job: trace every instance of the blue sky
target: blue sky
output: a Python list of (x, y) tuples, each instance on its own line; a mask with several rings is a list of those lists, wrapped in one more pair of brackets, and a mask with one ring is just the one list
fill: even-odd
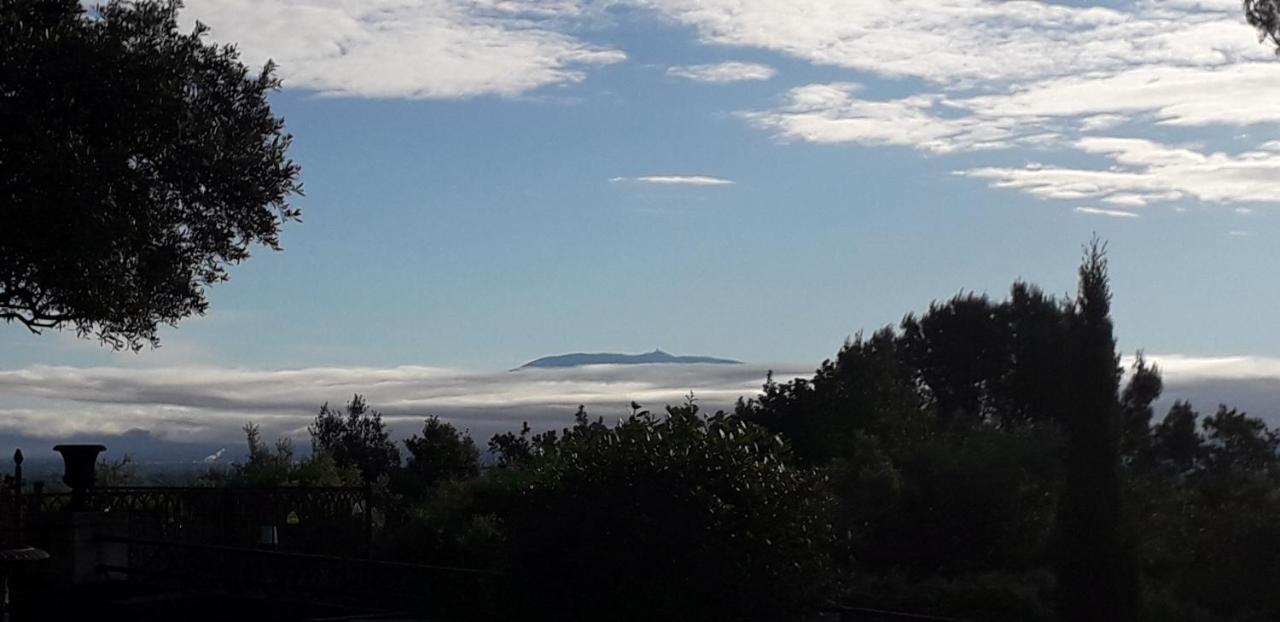
[[(1072, 292), (1081, 246), (1095, 232), (1110, 242), (1120, 348), (1208, 361), (1280, 358), (1280, 332), (1273, 330), (1280, 291), (1272, 285), (1280, 259), (1275, 194), (1280, 185), (1280, 63), (1244, 23), (1237, 0), (1085, 3), (881, 0), (652, 0), (589, 2), (556, 0), (189, 0), (185, 18), (206, 21), (218, 41), (237, 42), (250, 63), (276, 58), (287, 88), (272, 99), (296, 139), (292, 155), (303, 167), (303, 221), (284, 228), (282, 253), (261, 250), (210, 291), (211, 313), (164, 332), (160, 350), (124, 355), (62, 333), (31, 336), (14, 324), (0, 329), (0, 370), (117, 368), (127, 375), (158, 369), (252, 370), (432, 368), (497, 372), (543, 355), (575, 351), (667, 351), (730, 357), (765, 366), (810, 369), (859, 329), (871, 330), (963, 290), (1001, 295), (1020, 277), (1058, 293)], [(49, 379), (12, 382), (13, 421), (36, 422), (100, 407), (94, 400), (53, 400)], [(159, 409), (196, 419), (213, 406), (118, 397), (114, 417), (78, 414), (76, 430), (143, 426)], [(299, 401), (337, 399), (346, 385), (299, 396)], [(406, 406), (433, 408), (437, 403), (396, 393)], [(224, 414), (229, 420), (256, 413), (248, 407)]]

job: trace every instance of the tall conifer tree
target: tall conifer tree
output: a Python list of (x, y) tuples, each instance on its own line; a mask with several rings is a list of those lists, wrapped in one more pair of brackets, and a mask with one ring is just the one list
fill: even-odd
[(1069, 324), (1071, 338), (1069, 376), (1063, 380), (1070, 383), (1065, 425), (1068, 437), (1066, 480), (1058, 515), (1059, 543), (1058, 573), (1062, 619), (1068, 622), (1118, 622), (1138, 619), (1139, 597), (1136, 555), (1124, 526), (1120, 483), (1120, 406), (1118, 395), (1121, 374), (1110, 315), (1111, 294), (1104, 245), (1096, 239), (1088, 247), (1079, 272), (1079, 289)]

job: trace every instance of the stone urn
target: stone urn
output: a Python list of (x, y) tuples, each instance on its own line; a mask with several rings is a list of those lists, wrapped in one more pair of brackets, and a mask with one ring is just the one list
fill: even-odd
[(71, 488), (72, 495), (69, 509), (77, 511), (88, 510), (89, 491), (94, 487), (96, 479), (96, 463), (98, 454), (106, 450), (105, 446), (98, 444), (60, 444), (52, 448), (63, 456), (64, 464), (64, 471), (63, 482)]

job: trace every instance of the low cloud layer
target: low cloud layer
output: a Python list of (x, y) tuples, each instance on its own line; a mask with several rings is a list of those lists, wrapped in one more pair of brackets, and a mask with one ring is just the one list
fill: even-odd
[[(87, 368), (39, 366), (0, 372), (0, 393), (23, 404), (0, 408), (0, 431), (52, 438), (91, 432), (116, 434), (142, 428), (163, 439), (212, 441), (237, 438), (240, 427), (251, 420), (274, 434), (301, 436), (322, 403), (342, 404), (359, 392), (402, 433), (407, 435), (428, 415), (439, 415), (473, 431), (481, 440), (494, 433), (518, 428), (523, 420), (540, 429), (567, 424), (580, 403), (593, 414), (610, 419), (624, 414), (630, 400), (655, 409), (682, 401), (690, 391), (707, 409), (728, 408), (740, 396), (756, 394), (770, 368), (751, 365), (665, 365), (606, 365), (567, 369), (525, 369), (509, 372), (481, 372), (417, 366), (392, 367), (315, 368), (276, 371), (218, 368), (133, 369), (110, 367)], [(775, 367), (779, 378), (810, 373), (809, 368)]]
[[(6, 395), (6, 405), (0, 408), (0, 434), (55, 441), (144, 430), (157, 441), (239, 444), (240, 427), (254, 421), (270, 435), (305, 437), (305, 429), (322, 403), (343, 404), (358, 392), (385, 415), (398, 437), (412, 433), (426, 416), (438, 415), (468, 429), (482, 442), (494, 433), (517, 429), (524, 420), (539, 430), (567, 425), (579, 403), (594, 415), (612, 419), (624, 415), (631, 400), (653, 409), (681, 402), (690, 391), (706, 409), (730, 408), (739, 396), (755, 397), (770, 368), (779, 380), (812, 375), (812, 365), (688, 365), (658, 364), (485, 372), (418, 366), (262, 370), (215, 368), (134, 369), (111, 367), (89, 368), (42, 366), (0, 371), (0, 394)], [(1205, 413), (1225, 402), (1280, 426), (1280, 359), (1257, 357), (1198, 357), (1168, 355), (1147, 357), (1159, 365), (1165, 378), (1165, 405), (1176, 399), (1189, 400)]]

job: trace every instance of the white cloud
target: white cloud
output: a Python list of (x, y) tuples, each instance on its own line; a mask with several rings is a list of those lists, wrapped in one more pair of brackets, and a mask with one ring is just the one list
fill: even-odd
[(677, 22), (694, 27), (703, 41), (716, 45), (758, 47), (782, 52), (811, 62), (866, 71), (882, 75), (919, 77), (946, 86), (981, 82), (1038, 79), (1048, 76), (1119, 70), (1136, 64), (1179, 63), (1210, 66), (1266, 57), (1268, 52), (1256, 45), (1250, 29), (1238, 15), (1239, 8), (1184, 3), (1136, 2), (1127, 10), (1093, 7), (1076, 7), (1033, 1), (997, 2), (986, 0), (863, 0), (855, 3), (837, 0), (650, 0), (644, 2)]
[(1140, 214), (1130, 211), (1099, 208), (1083, 206), (1074, 208), (1074, 212), (1090, 215), (1097, 215), (1118, 218), (1123, 218), (1128, 219), (1139, 218)]
[(1110, 129), (1125, 122), (1128, 118), (1123, 115), (1113, 114), (1098, 114), (1092, 116), (1086, 117), (1080, 121), (1080, 129), (1084, 131), (1103, 130)]
[(890, 100), (874, 100), (858, 97), (859, 86), (851, 83), (812, 84), (790, 89), (784, 103), (771, 110), (738, 113), (756, 125), (777, 131), (783, 138), (819, 143), (854, 143), (868, 145), (901, 145), (936, 153), (1027, 146), (1063, 146), (1059, 137), (1074, 121), (1082, 133), (1112, 128), (1138, 116), (1156, 124), (1186, 126), (1239, 125), (1280, 121), (1280, 108), (1271, 104), (1280, 97), (1280, 85), (1274, 60), (1219, 68), (1185, 67), (1141, 67), (1114, 74), (1054, 77), (1014, 86), (1001, 92), (967, 97), (928, 92)]
[(967, 173), (996, 180), (996, 185), (1023, 189), (1038, 197), (1071, 200), (1093, 197), (1110, 205), (1133, 207), (1188, 197), (1212, 202), (1275, 201), (1263, 186), (1276, 173), (1275, 144), (1267, 143), (1256, 151), (1232, 154), (1204, 153), (1143, 141), (1141, 147), (1088, 141), (1087, 134), (1120, 129), (1138, 132), (1155, 125), (1201, 128), (1280, 122), (1280, 71), (1270, 50), (1260, 44), (1231, 1), (1142, 0), (1117, 8), (1074, 6), (1029, 1), (951, 0), (869, 0), (857, 3), (828, 0), (649, 0), (645, 3), (677, 22), (693, 27), (705, 44), (764, 48), (813, 62), (889, 77), (919, 78), (924, 84), (899, 83), (909, 94), (880, 98), (847, 81), (793, 87), (776, 107), (738, 112), (740, 117), (789, 141), (903, 146), (934, 154), (1017, 148), (1045, 151), (1071, 149), (1115, 160), (1118, 171), (1045, 166), (1036, 172), (1004, 168), (976, 168)]
[(623, 61), (626, 55), (619, 50), (594, 46), (556, 30), (564, 20), (582, 12), (580, 3), (511, 0), (189, 0), (182, 16), (188, 20), (199, 20), (211, 26), (214, 41), (236, 42), (247, 61), (259, 64), (270, 58), (277, 62), (286, 85), (341, 96), (415, 98), (454, 98), (490, 94), (512, 96), (543, 86), (581, 81), (588, 67)]
[[(1164, 381), (1164, 389), (1156, 418), (1162, 418), (1164, 409), (1176, 400), (1188, 401), (1204, 415), (1211, 414), (1219, 404), (1225, 404), (1267, 421), (1271, 426), (1280, 426), (1280, 409), (1274, 397), (1280, 393), (1280, 358), (1253, 356), (1225, 356), (1213, 357), (1167, 354), (1163, 355), (1148, 355), (1147, 360), (1157, 365)], [(1132, 358), (1126, 357), (1123, 363), (1126, 369), (1132, 364)]]
[(660, 185), (675, 185), (708, 186), (731, 185), (735, 183), (732, 179), (701, 175), (652, 175), (650, 176), (624, 177), (613, 177), (609, 181), (615, 183), (627, 182)]
[[(0, 408), (0, 436), (13, 434), (52, 440), (144, 430), (160, 440), (238, 445), (243, 437), (239, 428), (250, 421), (260, 424), (267, 435), (304, 436), (321, 403), (341, 404), (361, 392), (401, 438), (420, 428), (423, 417), (435, 414), (471, 431), (480, 442), (497, 432), (518, 430), (523, 420), (538, 430), (568, 425), (577, 406), (583, 403), (591, 414), (609, 420), (623, 415), (632, 399), (651, 409), (681, 402), (691, 390), (705, 410), (728, 409), (739, 396), (757, 396), (769, 368), (779, 382), (812, 375), (812, 365), (604, 365), (564, 369), (526, 369), (513, 372), (485, 372), (417, 366), (324, 368), (273, 370), (211, 367), (134, 369), (117, 367), (36, 366), (0, 371), (0, 392), (7, 400)], [(1280, 423), (1273, 397), (1280, 392), (1280, 358), (1243, 356), (1215, 357), (1147, 354), (1147, 359), (1160, 365), (1169, 399), (1191, 399), (1203, 408), (1226, 402)]]
[(1275, 179), (1280, 175), (1280, 153), (1256, 151), (1233, 155), (1221, 152), (1205, 153), (1186, 148), (1173, 147), (1142, 139), (1098, 137), (1086, 137), (1075, 142), (1074, 146), (1082, 152), (1104, 156), (1115, 162), (1116, 166), (1105, 170), (1042, 166), (1022, 168), (982, 167), (961, 171), (962, 175), (990, 180), (993, 187), (1017, 189), (1040, 198), (1057, 199), (1099, 198), (1112, 204), (1133, 205), (1176, 200), (1188, 196), (1211, 202), (1223, 203), (1276, 201)]
[[(1167, 354), (1163, 355), (1146, 355), (1147, 360), (1158, 364), (1163, 377), (1178, 382), (1196, 379), (1232, 379), (1271, 378), (1280, 380), (1280, 358), (1252, 356), (1201, 357), (1179, 354)], [(1132, 364), (1132, 358), (1126, 358), (1124, 365), (1127, 369)]]
[[(1280, 108), (1273, 103), (1280, 93), (1275, 59), (1268, 58), (1259, 62), (1245, 62), (1221, 66), (1208, 66), (1175, 64), (1137, 66), (1106, 74), (1087, 73), (1045, 79), (1018, 85), (1005, 92), (955, 99), (951, 103), (982, 117), (1032, 119), (1081, 117), (1114, 120), (1122, 115), (1146, 115), (1159, 124), (1179, 126), (1241, 125), (1280, 121)], [(1253, 40), (1247, 32), (1242, 34), (1248, 42)]]
[(729, 62), (714, 64), (672, 66), (667, 69), (667, 75), (679, 77), (701, 82), (716, 83), (726, 83), (742, 81), (751, 81), (768, 80), (777, 73), (771, 66), (755, 63)]
[(908, 146), (935, 153), (1007, 147), (1020, 131), (1016, 123), (970, 116), (942, 116), (946, 106), (938, 96), (919, 95), (889, 100), (871, 100), (858, 97), (861, 85), (854, 83), (808, 84), (788, 91), (786, 103), (774, 110), (740, 112), (739, 116), (760, 127), (772, 130), (782, 138), (818, 143), (837, 143), (852, 142), (870, 145), (891, 145)]
[(1133, 207), (1140, 207), (1145, 206), (1152, 202), (1169, 201), (1177, 200), (1183, 196), (1181, 192), (1173, 191), (1161, 193), (1155, 192), (1142, 194), (1138, 193), (1126, 193), (1124, 192), (1112, 194), (1101, 198), (1101, 201), (1113, 205)]
[[(55, 437), (81, 433), (116, 433), (142, 428), (159, 437), (205, 441), (236, 439), (244, 422), (255, 421), (273, 434), (302, 433), (322, 402), (345, 403), (355, 393), (364, 394), (372, 405), (406, 433), (424, 417), (435, 413), (485, 438), (494, 433), (518, 428), (522, 420), (543, 428), (566, 424), (579, 403), (587, 406), (592, 414), (612, 418), (623, 414), (628, 402), (634, 400), (654, 409), (680, 402), (691, 390), (707, 409), (729, 408), (739, 396), (756, 394), (769, 368), (756, 365), (605, 365), (566, 369), (525, 369), (512, 372), (479, 372), (455, 369), (411, 366), (387, 368), (366, 367), (259, 370), (212, 367), (135, 369), (116, 367), (35, 366), (0, 372), (0, 393), (22, 405), (0, 409), (0, 432), (19, 432), (31, 436)], [(809, 366), (773, 367), (780, 381), (811, 372)]]

